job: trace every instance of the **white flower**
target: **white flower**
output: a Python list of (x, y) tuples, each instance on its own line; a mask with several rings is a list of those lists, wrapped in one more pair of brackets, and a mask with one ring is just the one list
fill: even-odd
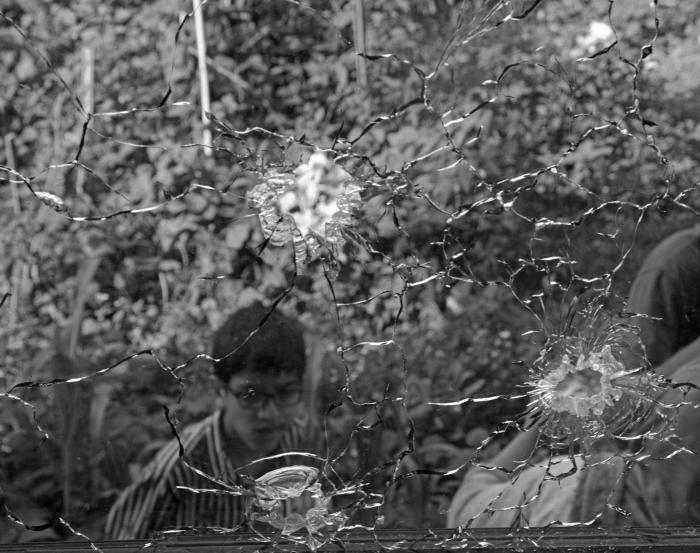
[(588, 31), (585, 35), (576, 36), (576, 46), (572, 51), (573, 56), (577, 58), (591, 55), (603, 48), (610, 45), (615, 39), (613, 30), (608, 23), (600, 21), (592, 21), (589, 26)]

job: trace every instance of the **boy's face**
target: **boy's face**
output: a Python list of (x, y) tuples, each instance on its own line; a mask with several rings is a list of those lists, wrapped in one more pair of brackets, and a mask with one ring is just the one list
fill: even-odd
[(225, 392), (224, 409), (224, 428), (229, 437), (240, 439), (255, 455), (264, 456), (275, 452), (285, 431), (297, 416), (302, 396), (302, 383), (296, 375), (269, 370), (257, 371), (246, 370), (232, 377)]

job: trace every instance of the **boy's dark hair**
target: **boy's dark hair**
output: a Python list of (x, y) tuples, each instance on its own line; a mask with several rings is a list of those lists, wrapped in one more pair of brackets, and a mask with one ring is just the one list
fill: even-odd
[(276, 310), (268, 315), (271, 309), (263, 307), (259, 302), (232, 313), (215, 332), (212, 349), (212, 356), (219, 360), (214, 363), (215, 374), (224, 384), (228, 384), (232, 376), (247, 369), (255, 371), (264, 370), (295, 374), (301, 378), (306, 368), (306, 355), (303, 331), (299, 323), (283, 315)]

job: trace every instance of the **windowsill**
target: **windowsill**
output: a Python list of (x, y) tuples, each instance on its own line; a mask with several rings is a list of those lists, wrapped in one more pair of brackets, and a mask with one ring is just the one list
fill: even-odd
[[(552, 528), (510, 530), (502, 529), (479, 529), (463, 531), (460, 535), (450, 529), (351, 531), (338, 533), (335, 539), (321, 547), (319, 551), (338, 552), (368, 552), (391, 547), (391, 551), (406, 552), (485, 550), (491, 552), (523, 552), (535, 551), (562, 552), (583, 551), (587, 553), (606, 552), (700, 552), (700, 527), (664, 527), (620, 529), (609, 531), (596, 528)], [(242, 553), (260, 551), (262, 546), (270, 546), (276, 536), (240, 533), (228, 536), (210, 535), (175, 535), (156, 540), (108, 541), (94, 543), (103, 553), (170, 552), (238, 552)], [(87, 553), (96, 551), (90, 543), (73, 541), (17, 544), (0, 546), (0, 552), (27, 552)], [(275, 548), (284, 551), (306, 551), (308, 547), (283, 539), (278, 541)]]

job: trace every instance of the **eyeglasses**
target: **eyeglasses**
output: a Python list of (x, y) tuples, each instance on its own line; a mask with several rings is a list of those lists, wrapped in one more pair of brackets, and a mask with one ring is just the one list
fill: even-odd
[(298, 387), (293, 387), (283, 388), (273, 393), (269, 393), (255, 388), (249, 388), (243, 391), (231, 390), (231, 392), (238, 400), (241, 406), (247, 409), (261, 408), (268, 401), (272, 401), (279, 407), (290, 407), (300, 403), (302, 396), (302, 390)]

